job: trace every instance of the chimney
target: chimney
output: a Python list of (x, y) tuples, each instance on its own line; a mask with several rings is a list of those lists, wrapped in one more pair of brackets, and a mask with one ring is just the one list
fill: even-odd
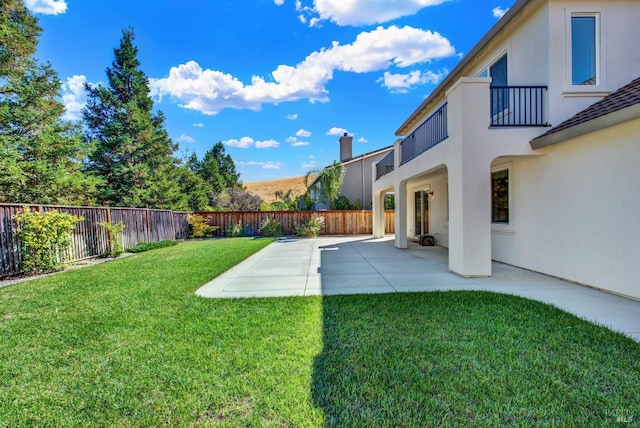
[(343, 136), (341, 136), (339, 140), (340, 146), (340, 162), (344, 162), (352, 159), (352, 143), (353, 137), (349, 135), (345, 132)]

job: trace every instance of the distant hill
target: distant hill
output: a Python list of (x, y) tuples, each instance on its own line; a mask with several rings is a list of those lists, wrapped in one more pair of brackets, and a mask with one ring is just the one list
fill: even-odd
[(292, 189), (294, 194), (299, 195), (303, 194), (306, 190), (304, 183), (304, 176), (289, 178), (268, 181), (243, 183), (243, 186), (251, 193), (259, 196), (266, 202), (271, 202), (275, 201), (275, 192), (279, 190), (285, 193), (290, 189)]

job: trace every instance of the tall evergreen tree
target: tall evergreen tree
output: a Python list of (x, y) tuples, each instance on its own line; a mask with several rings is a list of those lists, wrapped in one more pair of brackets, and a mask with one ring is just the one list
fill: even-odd
[(134, 33), (132, 28), (124, 29), (119, 47), (114, 49), (114, 60), (107, 70), (108, 86), (92, 86), (87, 83), (88, 102), (82, 114), (87, 128), (86, 138), (96, 147), (90, 158), (89, 170), (104, 180), (104, 184), (98, 188), (100, 201), (111, 206), (142, 206), (154, 208), (187, 208), (187, 197), (181, 192), (178, 183), (177, 161), (173, 155), (177, 147), (170, 139), (164, 125), (164, 115), (160, 112), (154, 113), (147, 77), (141, 69), (138, 57), (138, 49), (134, 44)]
[(241, 184), (239, 180), (239, 173), (236, 172), (235, 165), (230, 155), (226, 154), (224, 146), (221, 142), (217, 142), (210, 150), (206, 152), (202, 160), (198, 162), (197, 170), (200, 177), (211, 186), (214, 193), (220, 193), (229, 188), (239, 187)]
[(38, 21), (25, 7), (22, 0), (3, 0), (0, 4), (0, 202), (75, 204), (87, 204), (93, 202), (96, 181), (82, 172), (87, 152), (82, 140), (78, 126), (61, 119), (65, 109), (59, 99), (61, 83), (57, 74), (49, 64), (40, 64), (33, 58), (42, 29), (38, 25)]

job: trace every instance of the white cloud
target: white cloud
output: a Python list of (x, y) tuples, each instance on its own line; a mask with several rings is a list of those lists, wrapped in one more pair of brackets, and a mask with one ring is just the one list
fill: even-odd
[(303, 6), (300, 1), (296, 2), (296, 9), (301, 15), (300, 20), (304, 23), (309, 20), (309, 26), (317, 26), (320, 20), (329, 20), (341, 26), (347, 25), (356, 26), (388, 22), (400, 17), (412, 15), (426, 7), (439, 5), (449, 0), (347, 0), (313, 0), (313, 7)]
[(249, 148), (254, 146), (258, 149), (269, 148), (275, 148), (279, 147), (280, 143), (274, 140), (256, 141), (250, 137), (246, 136), (239, 139), (231, 139), (223, 141), (223, 144), (230, 147), (243, 148)]
[(296, 136), (300, 137), (304, 137), (306, 138), (311, 136), (312, 134), (311, 132), (304, 129), (301, 129), (296, 132)]
[(267, 140), (265, 141), (256, 141), (255, 145), (257, 149), (268, 148), (275, 148), (279, 147), (280, 143), (274, 140)]
[(504, 9), (498, 5), (497, 7), (496, 7), (492, 9), (492, 13), (495, 18), (502, 18), (502, 16), (504, 16), (509, 9), (510, 8)]
[(204, 124), (200, 122), (201, 123), (194, 123), (193, 126), (196, 127), (203, 128), (204, 126)]
[(62, 85), (62, 101), (65, 107), (65, 112), (62, 119), (75, 121), (81, 119), (81, 111), (85, 106), (87, 99), (87, 95), (84, 86), (86, 82), (86, 77), (83, 75), (75, 75), (68, 78)]
[(265, 169), (280, 169), (282, 165), (282, 163), (280, 162), (267, 162), (262, 166), (264, 170)]
[(348, 135), (348, 131), (346, 129), (338, 127), (332, 127), (328, 132), (327, 130), (327, 135), (339, 136), (343, 136), (346, 132)]
[(254, 145), (256, 143), (255, 142), (252, 138), (248, 137), (242, 137), (240, 140), (234, 139), (223, 141), (223, 144), (230, 147), (243, 148), (248, 148)]
[(57, 15), (66, 12), (67, 8), (67, 4), (65, 0), (26, 0), (25, 3), (26, 7), (35, 13), (50, 15)]
[(301, 141), (297, 141), (299, 140), (295, 137), (288, 137), (286, 141), (292, 146), (295, 147), (306, 146), (311, 144), (309, 142)]
[(250, 84), (245, 84), (232, 75), (219, 71), (203, 69), (197, 62), (191, 61), (171, 68), (168, 77), (150, 80), (151, 93), (161, 101), (164, 94), (180, 100), (182, 107), (199, 111), (212, 116), (226, 108), (259, 110), (263, 104), (273, 104), (304, 99), (311, 101), (327, 102), (329, 98), (326, 86), (333, 77), (334, 71), (361, 73), (383, 70), (393, 66), (405, 67), (455, 55), (455, 50), (448, 40), (439, 34), (407, 26), (401, 27), (392, 26), (388, 28), (379, 27), (369, 32), (361, 32), (353, 43), (344, 45), (334, 42), (331, 47), (313, 52), (296, 66), (280, 65), (272, 72), (269, 79), (259, 76), (253, 76)]
[(274, 3), (278, 6), (279, 6), (283, 5), (285, 0), (274, 0)]
[(298, 114), (289, 114), (288, 116), (287, 114), (287, 119), (290, 120), (294, 120), (294, 121), (298, 119)]
[(407, 74), (396, 74), (386, 71), (383, 77), (377, 80), (380, 82), (392, 92), (399, 93), (405, 93), (415, 86), (426, 84), (438, 84), (447, 74), (449, 70), (443, 70), (437, 73), (429, 71), (424, 71), (414, 70)]
[(368, 143), (369, 141), (365, 138), (362, 137), (357, 140), (360, 143)]
[(183, 134), (181, 134), (178, 139), (178, 141), (186, 143), (192, 143), (196, 141), (193, 137)]
[(283, 163), (279, 162), (273, 162), (269, 161), (269, 162), (247, 161), (237, 161), (236, 164), (240, 166), (260, 166), (264, 169), (280, 169)]
[(306, 169), (312, 169), (316, 167), (317, 166), (317, 162), (312, 160), (308, 162), (303, 162), (301, 166)]

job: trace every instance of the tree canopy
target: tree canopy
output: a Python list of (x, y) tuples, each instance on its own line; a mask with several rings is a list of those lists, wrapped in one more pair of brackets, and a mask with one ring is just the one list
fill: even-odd
[(39, 64), (34, 57), (41, 31), (36, 18), (30, 14), (21, 0), (4, 0), (0, 7), (0, 202), (22, 202), (52, 204), (86, 204), (94, 202), (96, 179), (82, 172), (89, 149), (83, 142), (78, 126), (62, 119), (64, 107), (59, 100), (61, 83), (57, 74), (49, 64)]
[(140, 67), (137, 48), (134, 44), (134, 29), (128, 28), (123, 31), (119, 47), (114, 49), (114, 61), (106, 70), (108, 86), (86, 84), (88, 102), (83, 112), (83, 118), (87, 129), (86, 138), (95, 148), (90, 157), (89, 171), (104, 180), (102, 185), (98, 187), (100, 203), (113, 206), (135, 206), (157, 208), (187, 208), (188, 203), (178, 184), (177, 160), (173, 154), (177, 147), (169, 137), (164, 125), (165, 118), (161, 111), (154, 114), (148, 79)]

